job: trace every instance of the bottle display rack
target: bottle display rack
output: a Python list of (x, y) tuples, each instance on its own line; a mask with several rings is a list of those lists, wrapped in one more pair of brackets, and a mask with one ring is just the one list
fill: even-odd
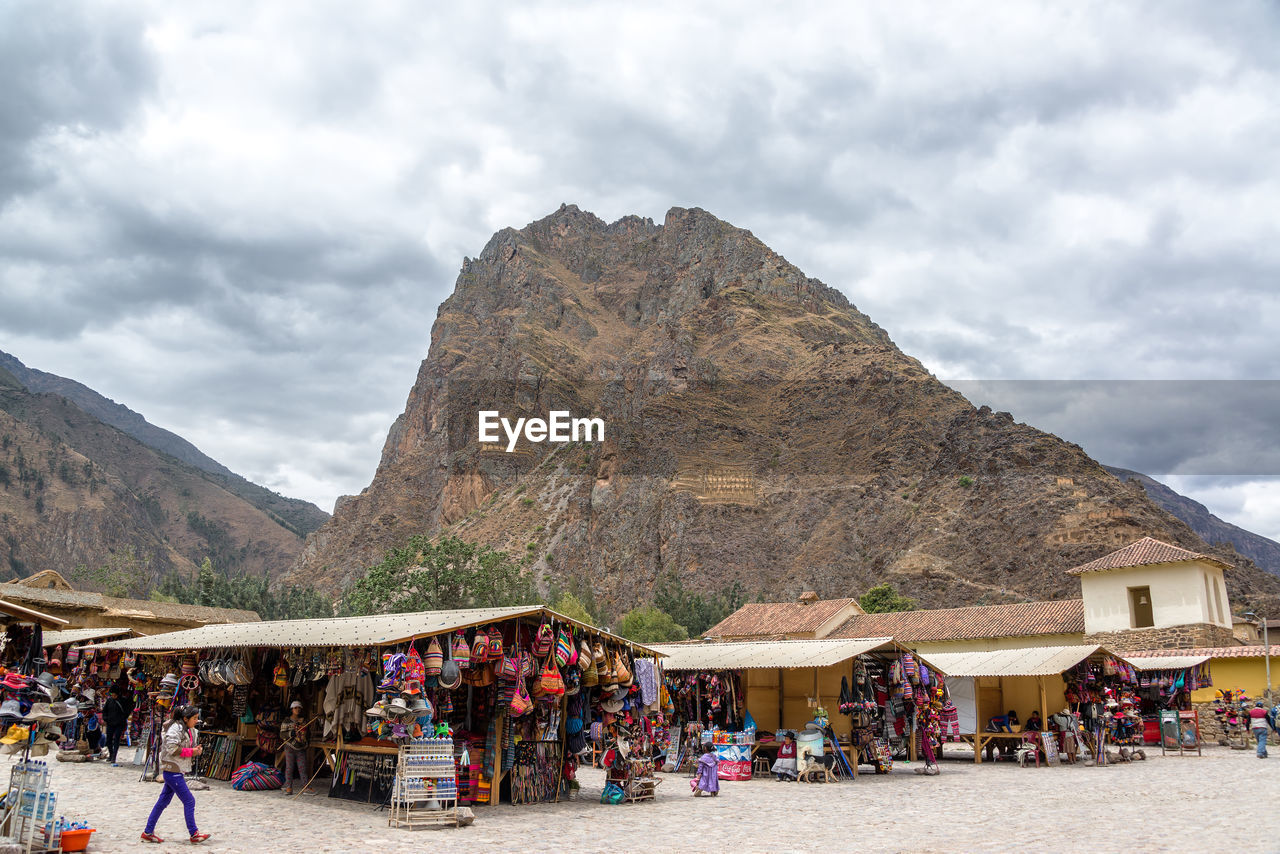
[(413, 740), (399, 748), (396, 773), (392, 793), (389, 826), (412, 828), (441, 824), (458, 824), (458, 793), (453, 739), (449, 738), (424, 738)]

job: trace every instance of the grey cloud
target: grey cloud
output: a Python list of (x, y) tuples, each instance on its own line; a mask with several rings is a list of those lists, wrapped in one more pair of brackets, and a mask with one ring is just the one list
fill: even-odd
[(79, 3), (15, 0), (0, 7), (0, 79), (5, 81), (0, 100), (0, 204), (15, 193), (29, 192), (56, 175), (56, 168), (36, 164), (30, 146), (44, 134), (63, 128), (82, 136), (123, 127), (155, 85), (156, 69), (144, 41), (139, 17), (127, 9), (88, 6)]
[(1273, 438), (1280, 433), (1280, 381), (952, 381), (948, 383), (975, 403), (1011, 412), (1016, 418), (1079, 444), (1094, 458), (1106, 463), (1154, 475), (1199, 475), (1260, 477), (1280, 474), (1280, 451)]

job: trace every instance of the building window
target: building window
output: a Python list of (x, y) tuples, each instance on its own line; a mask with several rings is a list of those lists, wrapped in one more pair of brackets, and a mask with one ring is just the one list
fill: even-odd
[(1131, 628), (1145, 628), (1154, 626), (1153, 610), (1150, 590), (1148, 586), (1128, 588), (1131, 620)]

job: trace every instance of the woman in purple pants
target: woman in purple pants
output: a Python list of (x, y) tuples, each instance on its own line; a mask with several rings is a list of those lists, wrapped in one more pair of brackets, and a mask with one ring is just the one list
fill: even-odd
[(198, 733), (196, 729), (200, 716), (200, 709), (194, 706), (186, 706), (179, 711), (165, 732), (160, 755), (160, 769), (163, 775), (164, 787), (151, 812), (141, 839), (146, 842), (159, 843), (164, 841), (154, 833), (159, 817), (171, 802), (175, 794), (183, 804), (185, 821), (193, 844), (209, 839), (209, 833), (199, 833), (194, 817), (195, 801), (185, 781), (184, 773), (192, 771), (192, 760), (203, 752), (198, 742)]

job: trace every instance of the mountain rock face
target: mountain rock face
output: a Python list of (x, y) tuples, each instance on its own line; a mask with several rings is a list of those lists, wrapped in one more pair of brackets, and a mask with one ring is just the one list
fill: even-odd
[(1155, 503), (1183, 521), (1206, 542), (1229, 544), (1239, 554), (1251, 560), (1261, 569), (1273, 575), (1280, 576), (1280, 542), (1254, 533), (1219, 518), (1202, 504), (1141, 473), (1111, 466), (1103, 466), (1107, 471), (1123, 481), (1139, 483)]
[(6, 370), (33, 394), (54, 394), (64, 398), (89, 415), (133, 437), (143, 444), (211, 475), (212, 480), (270, 515), (299, 536), (304, 536), (320, 527), (328, 518), (328, 514), (310, 502), (284, 497), (246, 479), (205, 454), (184, 438), (150, 423), (140, 414), (106, 397), (77, 381), (28, 367), (15, 357), (0, 350), (0, 369)]
[(0, 581), (52, 569), (67, 577), (78, 588), (126, 596), (145, 595), (156, 581), (172, 571), (190, 577), (206, 556), (219, 570), (278, 576), (291, 565), (303, 546), (303, 538), (280, 519), (246, 501), (219, 482), (220, 478), (154, 449), (94, 417), (59, 394), (33, 394), (11, 373), (0, 367)]
[[(374, 481), (358, 496), (340, 498), (331, 521), (311, 536), (288, 578), (314, 584), (347, 584), (414, 532), (448, 532), (520, 555), (542, 583), (589, 587), (603, 611), (615, 613), (648, 599), (657, 580), (671, 573), (688, 589), (711, 592), (737, 585), (749, 597), (790, 598), (807, 589), (826, 597), (854, 596), (885, 580), (928, 607), (1079, 595), (1078, 582), (1063, 571), (1146, 535), (1197, 550), (1214, 550), (1138, 488), (1118, 481), (1076, 446), (967, 401), (894, 346), (888, 335), (837, 291), (805, 275), (754, 237), (698, 209), (671, 209), (662, 225), (634, 216), (609, 224), (571, 205), (523, 229), (498, 231), (477, 259), (465, 259), (453, 293), (440, 307), (429, 348), (404, 411), (391, 428)], [(509, 419), (561, 410), (606, 422), (604, 442), (538, 443), (521, 440), (514, 453), (476, 442), (479, 410), (496, 410)], [(1230, 591), (1240, 604), (1277, 595), (1280, 583), (1231, 553)]]

